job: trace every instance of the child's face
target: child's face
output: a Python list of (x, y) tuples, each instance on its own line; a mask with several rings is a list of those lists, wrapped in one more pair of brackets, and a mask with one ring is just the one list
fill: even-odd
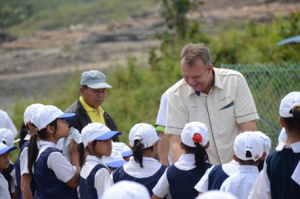
[(9, 156), (9, 152), (7, 152), (1, 155), (0, 156), (0, 171), (1, 171), (8, 168), (9, 166), (10, 160)]
[(58, 119), (57, 122), (57, 127), (56, 132), (54, 136), (57, 136), (55, 137), (59, 139), (61, 138), (70, 136), (69, 135), (69, 129), (68, 125), (65, 120), (66, 119)]
[(102, 158), (102, 156), (111, 156), (112, 151), (112, 147), (111, 138), (106, 140), (101, 141), (97, 141), (95, 148), (95, 156), (100, 157), (98, 158)]

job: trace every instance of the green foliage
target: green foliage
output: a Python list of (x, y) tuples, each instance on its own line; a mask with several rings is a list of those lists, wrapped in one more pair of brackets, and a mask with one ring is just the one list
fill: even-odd
[[(154, 6), (152, 0), (145, 0), (141, 1), (137, 0), (128, 0), (124, 4), (122, 0), (108, 0), (94, 1), (90, 0), (83, 4), (75, 3), (65, 0), (66, 1), (61, 2), (65, 4), (58, 4), (58, 1), (54, 1), (52, 5), (49, 1), (46, 7), (42, 7), (46, 10), (39, 11), (41, 12), (36, 12), (33, 16), (19, 24), (18, 24), (7, 29), (7, 33), (8, 32), (14, 35), (28, 35), (33, 33), (38, 30), (51, 30), (63, 27), (67, 27), (72, 24), (84, 23), (90, 25), (96, 23), (104, 23), (108, 24), (112, 21), (118, 21), (126, 19), (130, 14), (138, 12), (150, 7)], [(35, 3), (40, 2), (31, 0)]]

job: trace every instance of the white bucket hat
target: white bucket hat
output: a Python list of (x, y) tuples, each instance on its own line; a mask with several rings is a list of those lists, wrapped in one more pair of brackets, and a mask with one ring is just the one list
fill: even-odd
[(56, 119), (58, 119), (63, 118), (67, 120), (70, 119), (75, 116), (75, 113), (63, 113), (61, 110), (54, 106), (50, 105), (46, 105), (39, 108), (34, 116), (32, 117), (31, 122), (37, 127), (38, 131), (39, 131), (47, 127), (50, 123)]
[(286, 118), (293, 117), (292, 113), (292, 109), (297, 106), (299, 106), (300, 108), (300, 92), (298, 91), (293, 91), (285, 96), (281, 101), (279, 111), (279, 115), (284, 118)]
[(181, 134), (181, 141), (186, 145), (192, 147), (196, 147), (195, 142), (198, 142), (202, 147), (206, 146), (209, 139), (208, 131), (207, 127), (204, 123), (198, 122), (191, 122), (186, 124)]
[(141, 143), (144, 145), (143, 148), (148, 148), (150, 147), (159, 140), (163, 140), (160, 137), (159, 138), (155, 129), (152, 125), (144, 123), (137, 123), (139, 124), (135, 124), (131, 129), (129, 135), (129, 142), (132, 148), (135, 140), (141, 140)]
[[(256, 161), (262, 157), (264, 150), (264, 145), (263, 140), (258, 134), (248, 131), (249, 132), (244, 132), (237, 135), (235, 140), (234, 143), (234, 147), (233, 145), (235, 155), (240, 159), (245, 161), (248, 160), (252, 160)], [(250, 151), (252, 155), (251, 157), (246, 157), (246, 151)]]
[(100, 123), (94, 122), (95, 123), (90, 123), (82, 129), (81, 134), (81, 139), (84, 146), (85, 147), (87, 146), (89, 142), (91, 142), (95, 140), (106, 140), (114, 136), (115, 135), (121, 135), (122, 133), (118, 131), (112, 131), (106, 126)]

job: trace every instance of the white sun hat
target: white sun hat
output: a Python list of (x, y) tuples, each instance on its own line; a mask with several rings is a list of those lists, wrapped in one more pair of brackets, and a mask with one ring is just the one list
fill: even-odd
[(207, 126), (203, 123), (199, 122), (191, 122), (186, 124), (181, 134), (181, 141), (186, 145), (192, 147), (196, 147), (195, 142), (197, 142), (202, 146), (206, 146), (209, 139), (208, 130)]

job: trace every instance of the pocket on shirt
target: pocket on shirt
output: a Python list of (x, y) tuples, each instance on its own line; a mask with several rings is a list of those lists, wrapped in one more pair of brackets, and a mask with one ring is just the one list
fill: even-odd
[(234, 103), (234, 100), (230, 101), (226, 103), (223, 103), (218, 106), (218, 110), (221, 111), (225, 110), (231, 107), (233, 107)]

